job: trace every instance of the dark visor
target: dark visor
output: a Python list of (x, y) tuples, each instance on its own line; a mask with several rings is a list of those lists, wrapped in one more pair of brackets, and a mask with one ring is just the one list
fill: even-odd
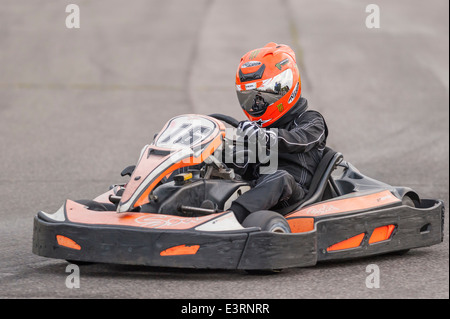
[(242, 108), (251, 115), (256, 117), (261, 116), (265, 113), (267, 107), (279, 100), (292, 88), (293, 80), (292, 69), (288, 69), (270, 79), (264, 80), (262, 86), (255, 88), (251, 88), (251, 85), (255, 85), (254, 83), (246, 84), (246, 90), (242, 90), (240, 87), (237, 87), (237, 94), (239, 102)]

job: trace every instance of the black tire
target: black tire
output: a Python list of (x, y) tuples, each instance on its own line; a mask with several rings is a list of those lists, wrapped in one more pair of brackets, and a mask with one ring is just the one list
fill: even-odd
[[(415, 204), (412, 198), (407, 195), (405, 195), (402, 199), (402, 205), (410, 206), (411, 207), (415, 207)], [(400, 256), (404, 255), (410, 251), (410, 249), (403, 249), (405, 250), (401, 250), (390, 253), (392, 255)]]
[[(266, 231), (278, 233), (291, 233), (290, 227), (288, 223), (284, 217), (278, 213), (271, 211), (258, 211), (251, 214), (246, 218), (242, 224), (245, 228), (252, 227), (259, 227), (262, 231)], [(268, 269), (258, 270), (246, 270), (247, 273), (251, 275), (270, 275), (278, 273), (282, 271), (281, 269)]]
[(402, 204), (407, 206), (414, 207), (415, 207), (415, 204), (413, 199), (407, 195), (405, 195), (402, 199)]
[(250, 227), (259, 227), (262, 231), (266, 231), (278, 233), (291, 233), (290, 227), (287, 221), (281, 214), (271, 211), (258, 211), (251, 214), (243, 221), (242, 225), (247, 228)]

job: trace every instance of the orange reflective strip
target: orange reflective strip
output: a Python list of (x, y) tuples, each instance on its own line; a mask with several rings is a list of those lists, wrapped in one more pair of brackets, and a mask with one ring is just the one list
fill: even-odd
[(387, 240), (390, 238), (395, 228), (395, 225), (390, 224), (392, 225), (389, 225), (378, 227), (374, 230), (369, 240), (369, 244), (370, 244)]
[(199, 245), (194, 245), (190, 246), (184, 245), (178, 245), (180, 246), (175, 246), (167, 249), (163, 251), (161, 251), (160, 255), (162, 256), (166, 256), (185, 255), (195, 255), (200, 247)]
[(327, 248), (327, 251), (334, 251), (341, 250), (358, 247), (360, 246), (363, 239), (364, 239), (365, 233), (362, 233), (357, 235), (340, 242), (337, 243)]
[(293, 218), (287, 220), (291, 229), (292, 234), (293, 233), (299, 233), (311, 231), (314, 229), (314, 218)]
[(81, 250), (81, 247), (76, 242), (69, 238), (65, 236), (59, 235), (57, 235), (56, 238), (59, 245), (62, 246), (77, 250)]

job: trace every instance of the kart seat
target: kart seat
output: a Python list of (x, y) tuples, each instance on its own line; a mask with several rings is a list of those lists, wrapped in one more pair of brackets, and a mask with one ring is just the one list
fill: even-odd
[(336, 187), (334, 187), (334, 182), (331, 175), (338, 164), (342, 161), (343, 157), (341, 153), (335, 151), (328, 147), (325, 147), (322, 160), (320, 161), (312, 180), (310, 186), (308, 193), (305, 198), (296, 203), (290, 205), (286, 207), (278, 207), (278, 204), (273, 210), (283, 215), (285, 215), (295, 210), (297, 210), (323, 200), (325, 194), (331, 197), (333, 193), (336, 197), (340, 195)]

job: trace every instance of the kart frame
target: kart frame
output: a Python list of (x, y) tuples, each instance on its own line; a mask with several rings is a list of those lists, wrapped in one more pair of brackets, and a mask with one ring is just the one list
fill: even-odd
[[(106, 209), (94, 209), (82, 202), (67, 200), (57, 212), (51, 215), (40, 210), (34, 218), (33, 241), (32, 252), (40, 256), (79, 262), (91, 262), (185, 268), (267, 270), (312, 266), (321, 261), (350, 259), (395, 252), (403, 252), (413, 248), (432, 246), (443, 242), (444, 204), (441, 200), (420, 198), (417, 193), (407, 187), (394, 187), (365, 176), (349, 163), (344, 161), (342, 154), (327, 148), (314, 177), (307, 198), (289, 207), (277, 210), (288, 222), (292, 232), (287, 234), (265, 231), (257, 227), (244, 227), (238, 223), (231, 211), (221, 210), (198, 216), (186, 216), (130, 211), (120, 213), (110, 208), (114, 197), (120, 193), (121, 185), (114, 186), (108, 191), (93, 200)], [(342, 175), (337, 177), (332, 174), (339, 167), (343, 169)], [(236, 184), (237, 190), (242, 188), (242, 181)], [(195, 181), (180, 187), (191, 187)], [(405, 198), (411, 199), (409, 204), (405, 202)]]

